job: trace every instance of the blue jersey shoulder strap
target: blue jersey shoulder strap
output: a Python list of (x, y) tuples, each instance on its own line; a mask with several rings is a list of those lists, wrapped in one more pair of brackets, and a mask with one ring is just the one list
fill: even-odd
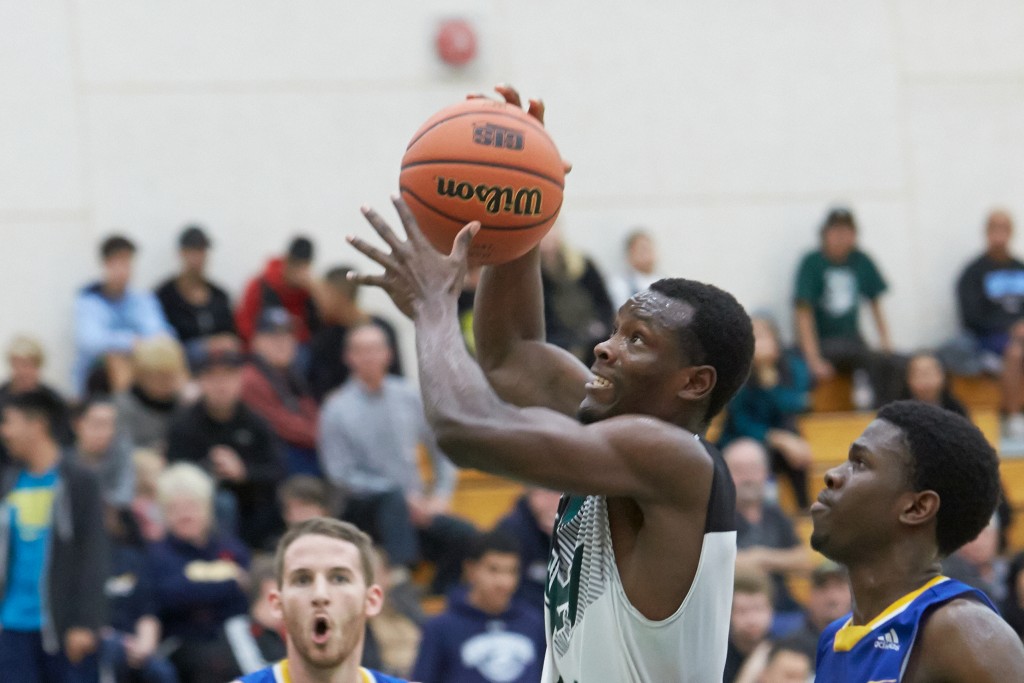
[[(288, 670), (287, 659), (242, 677), (237, 680), (241, 683), (292, 683)], [(408, 683), (407, 681), (365, 668), (359, 669), (367, 683)]]
[(408, 681), (387, 675), (377, 671), (368, 669), (362, 669), (371, 675), (376, 683), (408, 683)]
[(289, 683), (286, 671), (281, 670), (285, 662), (282, 661), (244, 676), (238, 679), (239, 683)]
[(964, 597), (976, 600), (996, 611), (990, 600), (981, 592), (959, 581), (939, 576), (895, 602), (867, 625), (852, 625), (850, 615), (838, 620), (825, 629), (819, 642), (816, 669), (816, 679), (833, 683), (898, 682), (902, 677), (923, 618), (931, 610), (955, 598)]

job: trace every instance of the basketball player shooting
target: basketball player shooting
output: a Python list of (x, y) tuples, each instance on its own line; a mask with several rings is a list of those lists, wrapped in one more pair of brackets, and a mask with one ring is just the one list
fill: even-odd
[[(467, 256), (478, 222), (462, 228), (448, 257), (435, 251), (422, 235), (408, 207), (398, 197), (394, 202), (407, 236), (402, 241), (373, 209), (362, 210), (390, 253), (350, 236), (353, 246), (385, 268), (384, 274), (355, 276), (360, 283), (382, 287), (415, 324), (421, 387), (428, 418), (442, 448), (456, 464), (566, 492), (559, 507), (545, 599), (548, 643), (544, 683), (595, 681), (660, 681), (707, 682), (721, 679), (726, 653), (735, 555), (734, 488), (720, 455), (699, 436), (746, 379), (754, 349), (750, 319), (732, 295), (712, 286), (682, 279), (665, 279), (633, 297), (618, 312), (611, 337), (596, 346), (594, 368), (588, 369), (568, 353), (545, 343), (538, 250), (514, 261), (485, 269), (476, 298), (475, 329), (479, 366), (467, 352), (459, 330), (456, 303), (467, 267)], [(519, 105), (518, 95), (510, 89), (499, 89), (509, 102)], [(530, 111), (540, 120), (543, 108), (534, 101)]]

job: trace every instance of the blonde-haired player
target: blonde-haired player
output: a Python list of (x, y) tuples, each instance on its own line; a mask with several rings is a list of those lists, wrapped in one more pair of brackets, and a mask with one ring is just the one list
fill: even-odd
[(241, 678), (239, 683), (406, 683), (402, 680), (360, 667), (367, 619), (380, 612), (383, 601), (382, 588), (374, 582), (372, 545), (368, 536), (350, 523), (319, 517), (301, 523), (288, 531), (278, 544), (275, 561), (278, 586), (269, 596), (273, 609), (280, 614), (286, 629), (287, 657), (280, 662)]

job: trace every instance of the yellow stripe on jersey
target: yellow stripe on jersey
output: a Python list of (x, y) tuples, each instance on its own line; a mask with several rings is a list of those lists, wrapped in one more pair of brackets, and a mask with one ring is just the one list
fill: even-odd
[(903, 596), (891, 604), (878, 616), (866, 625), (852, 625), (852, 616), (835, 635), (833, 645), (833, 652), (848, 652), (863, 638), (890, 619), (898, 615), (918, 597), (932, 587), (949, 580), (946, 576), (938, 576), (928, 582), (920, 588)]
[[(275, 677), (279, 683), (292, 683), (289, 667), (287, 658), (279, 662), (274, 668)], [(360, 667), (361, 677), (364, 683), (375, 683), (374, 677), (367, 669)]]

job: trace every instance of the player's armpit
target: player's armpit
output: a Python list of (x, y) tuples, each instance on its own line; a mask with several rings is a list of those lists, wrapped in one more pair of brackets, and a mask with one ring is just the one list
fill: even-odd
[(905, 680), (909, 683), (1024, 683), (1024, 645), (1006, 622), (990, 609), (973, 600), (957, 599), (935, 610), (926, 620), (914, 650)]
[(713, 476), (713, 463), (703, 445), (689, 432), (656, 418), (633, 415), (617, 417), (586, 425), (548, 409), (538, 408), (517, 408), (507, 405), (484, 418), (465, 418), (435, 427), (440, 447), (458, 465), (482, 470), (552, 489), (571, 493), (633, 498), (638, 501), (684, 506), (703, 499)]

